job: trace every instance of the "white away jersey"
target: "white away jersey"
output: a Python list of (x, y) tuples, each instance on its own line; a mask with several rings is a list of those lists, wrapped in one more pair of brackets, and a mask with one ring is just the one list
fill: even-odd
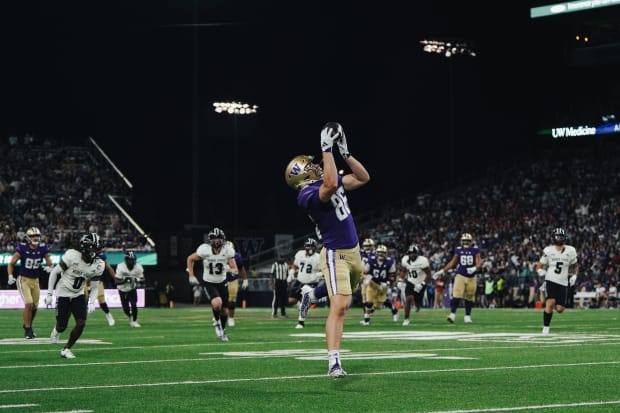
[(56, 286), (57, 294), (58, 297), (76, 297), (84, 294), (84, 287), (87, 281), (95, 279), (96, 281), (105, 269), (105, 262), (96, 256), (92, 264), (88, 264), (82, 260), (80, 252), (74, 249), (68, 249), (62, 257), (61, 260), (67, 265), (67, 269), (63, 272)]
[(418, 256), (413, 262), (408, 255), (404, 255), (401, 261), (401, 265), (406, 272), (407, 282), (408, 282), (414, 285), (420, 284), (424, 282), (426, 278), (426, 274), (424, 270), (430, 266), (429, 261), (426, 257), (422, 256)]
[(231, 245), (228, 242), (223, 245), (218, 253), (215, 254), (210, 244), (204, 243), (197, 248), (196, 253), (201, 257), (203, 264), (203, 280), (207, 282), (216, 283), (221, 283), (226, 281), (226, 274), (229, 269), (228, 263), (230, 258), (234, 258), (235, 252)]
[(561, 251), (558, 251), (555, 246), (551, 245), (544, 249), (540, 262), (547, 266), (545, 277), (545, 280), (551, 281), (564, 286), (568, 286), (569, 272), (569, 266), (577, 263), (577, 254), (575, 248), (569, 245), (564, 245)]
[(305, 249), (297, 252), (294, 258), (294, 265), (296, 265), (298, 269), (297, 276), (297, 280), (303, 284), (318, 283), (323, 277), (319, 264), (321, 255), (315, 252), (311, 256), (307, 256)]
[(127, 283), (125, 282), (117, 285), (118, 290), (125, 292), (128, 292), (136, 288), (136, 283), (144, 281), (144, 270), (142, 265), (136, 262), (133, 269), (129, 270), (125, 262), (122, 262), (117, 265), (115, 273), (115, 279), (119, 280), (123, 280), (127, 277), (131, 277), (133, 279), (131, 283)]

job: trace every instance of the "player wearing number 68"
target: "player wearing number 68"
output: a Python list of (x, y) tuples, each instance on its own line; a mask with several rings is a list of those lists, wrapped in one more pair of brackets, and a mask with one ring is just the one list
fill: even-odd
[[(346, 374), (342, 368), (339, 357), (339, 352), (345, 316), (350, 305), (353, 291), (358, 287), (363, 269), (356, 226), (348, 202), (346, 192), (357, 189), (369, 182), (370, 177), (363, 164), (350, 154), (343, 128), (339, 123), (329, 122), (322, 128), (320, 143), (322, 152), (323, 168), (313, 162), (313, 156), (300, 155), (293, 158), (288, 164), (285, 171), (285, 180), (289, 186), (299, 191), (297, 195), (297, 205), (305, 210), (315, 225), (317, 234), (324, 246), (320, 254), (320, 264), (325, 280), (330, 301), (330, 309), (326, 324), (326, 336), (329, 363), (328, 376), (335, 378), (344, 377)], [(340, 176), (338, 172), (332, 150), (336, 145), (351, 173)]]

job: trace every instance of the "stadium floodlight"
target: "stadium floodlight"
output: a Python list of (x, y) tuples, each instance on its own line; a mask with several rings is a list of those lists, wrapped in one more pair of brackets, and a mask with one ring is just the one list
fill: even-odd
[(448, 41), (432, 39), (424, 39), (419, 42), (422, 46), (424, 52), (440, 54), (448, 58), (458, 55), (463, 55), (472, 57), (476, 57), (476, 53), (472, 46), (467, 42), (463, 41)]
[(226, 113), (236, 115), (247, 115), (257, 113), (258, 107), (257, 105), (251, 105), (247, 103), (233, 101), (231, 102), (214, 102), (213, 104), (215, 112), (220, 113)]

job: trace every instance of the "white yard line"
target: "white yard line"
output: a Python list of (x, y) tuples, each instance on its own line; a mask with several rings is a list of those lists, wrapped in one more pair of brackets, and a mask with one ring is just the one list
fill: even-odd
[(613, 400), (611, 401), (581, 402), (577, 403), (552, 404), (546, 405), (516, 406), (512, 407), (475, 409), (465, 410), (434, 411), (425, 413), (475, 413), (498, 412), (508, 412), (528, 410), (535, 410), (556, 408), (558, 409), (572, 407), (595, 406), (607, 405), (620, 404), (620, 400)]
[[(266, 381), (284, 381), (302, 379), (309, 379), (318, 378), (327, 379), (325, 374), (313, 375), (279, 376), (269, 377), (222, 379), (218, 379), (198, 381), (184, 381), (172, 382), (123, 384), (64, 387), (30, 388), (16, 389), (6, 389), (0, 390), (0, 394), (26, 393), (37, 392), (62, 391), (91, 390), (101, 389), (153, 387), (212, 384)], [(392, 371), (361, 373), (354, 373), (348, 375), (352, 376), (366, 376), (432, 374), (460, 372), (501, 371), (527, 369), (541, 369), (590, 366), (619, 365), (620, 361), (606, 361), (604, 362), (595, 362), (552, 364), (531, 365), (519, 366), (504, 366), (473, 368), (458, 368), (426, 370)]]

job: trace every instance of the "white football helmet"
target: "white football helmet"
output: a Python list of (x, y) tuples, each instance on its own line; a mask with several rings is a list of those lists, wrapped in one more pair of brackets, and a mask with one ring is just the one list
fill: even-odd
[(298, 155), (290, 161), (285, 170), (285, 181), (292, 189), (300, 190), (304, 187), (322, 179), (323, 175), (323, 171), (319, 164), (312, 163), (314, 157), (309, 155)]
[(387, 246), (382, 244), (381, 244), (377, 246), (376, 251), (377, 260), (380, 261), (384, 261), (387, 256), (388, 250)]

